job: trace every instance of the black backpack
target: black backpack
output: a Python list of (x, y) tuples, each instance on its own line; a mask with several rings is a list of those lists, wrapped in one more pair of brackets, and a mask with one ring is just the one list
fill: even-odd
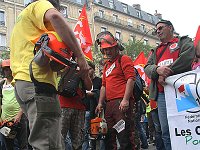
[(136, 78), (134, 86), (134, 92), (133, 90), (134, 94), (135, 100), (138, 101), (140, 100), (143, 93), (145, 83), (143, 79), (141, 77), (136, 68), (134, 68), (136, 74)]

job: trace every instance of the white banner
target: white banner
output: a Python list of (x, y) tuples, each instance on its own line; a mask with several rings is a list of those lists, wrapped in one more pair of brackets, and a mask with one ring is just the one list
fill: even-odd
[(168, 77), (166, 80), (167, 84), (165, 87), (165, 94), (167, 111), (169, 127), (172, 147), (172, 150), (200, 150), (200, 70), (196, 70), (188, 72)]

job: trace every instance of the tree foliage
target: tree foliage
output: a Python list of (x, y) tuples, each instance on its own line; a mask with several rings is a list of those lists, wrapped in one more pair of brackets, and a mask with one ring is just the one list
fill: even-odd
[(3, 60), (11, 58), (10, 57), (10, 51), (9, 47), (0, 46), (0, 65), (2, 61)]
[(152, 48), (149, 44), (145, 45), (144, 44), (143, 42), (138, 41), (134, 39), (133, 41), (128, 41), (130, 42), (123, 44), (125, 45), (125, 49), (124, 53), (129, 56), (134, 60), (136, 59), (139, 54), (139, 53), (143, 51), (146, 57), (147, 57), (149, 53)]
[(1, 59), (6, 60), (4, 59), (9, 59), (10, 57), (10, 51), (2, 51), (1, 54)]

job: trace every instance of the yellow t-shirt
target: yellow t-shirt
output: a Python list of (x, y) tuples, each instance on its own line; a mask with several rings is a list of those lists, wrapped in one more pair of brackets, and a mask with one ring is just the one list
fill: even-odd
[[(10, 43), (10, 49), (11, 49), (10, 53), (11, 67), (13, 75), (15, 80), (17, 79), (20, 80), (31, 81), (29, 71), (29, 65), (34, 56), (33, 49), (34, 51), (34, 44), (32, 41), (41, 36), (44, 32), (48, 31), (47, 29), (53, 30), (50, 24), (51, 23), (45, 24), (44, 23), (44, 17), (47, 10), (51, 9), (55, 9), (51, 3), (49, 1), (45, 0), (39, 0), (33, 3), (32, 3), (25, 8), (19, 15), (17, 19), (16, 23), (12, 32)], [(37, 65), (33, 62), (32, 67), (33, 65), (33, 72), (34, 76), (39, 82), (43, 82), (52, 84), (52, 85), (56, 86), (56, 81), (57, 77), (56, 73), (51, 70), (50, 65), (48, 65), (42, 68)]]

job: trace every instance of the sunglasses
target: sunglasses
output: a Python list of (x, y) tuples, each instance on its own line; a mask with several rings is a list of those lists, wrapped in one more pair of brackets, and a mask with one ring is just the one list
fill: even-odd
[(163, 28), (167, 26), (166, 24), (165, 26), (161, 26), (156, 29), (155, 32), (156, 33), (158, 32), (156, 31), (161, 31)]

